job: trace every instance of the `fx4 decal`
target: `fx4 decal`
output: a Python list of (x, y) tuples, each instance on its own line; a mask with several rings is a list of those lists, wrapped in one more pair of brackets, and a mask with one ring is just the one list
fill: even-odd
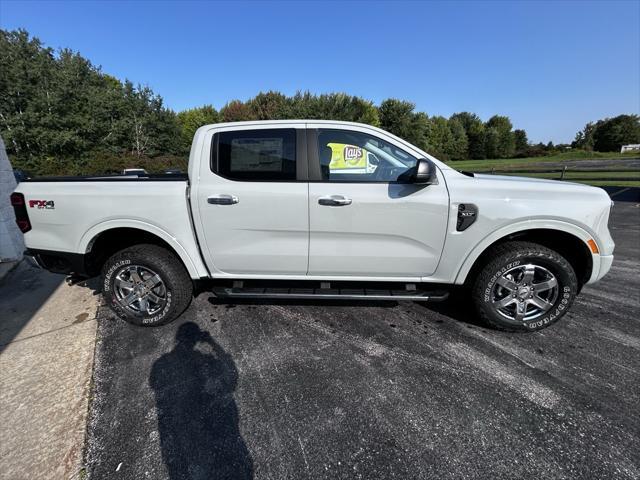
[(55, 208), (53, 200), (29, 200), (29, 208), (48, 209), (53, 209)]

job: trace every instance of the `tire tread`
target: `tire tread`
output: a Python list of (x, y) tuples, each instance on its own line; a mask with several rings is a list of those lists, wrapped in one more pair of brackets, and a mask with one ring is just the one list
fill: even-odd
[[(138, 244), (119, 251), (110, 257), (103, 266), (102, 275), (103, 280), (109, 266), (123, 259), (132, 260), (138, 258), (137, 263), (152, 263), (154, 268), (160, 270), (159, 274), (166, 277), (170, 284), (173, 304), (165, 317), (161, 320), (152, 324), (143, 324), (133, 317), (114, 310), (117, 315), (131, 323), (143, 326), (160, 326), (171, 322), (184, 312), (191, 302), (193, 295), (193, 283), (185, 267), (174, 253), (160, 246), (152, 244)], [(111, 294), (103, 293), (107, 305), (111, 306)]]
[[(552, 321), (539, 328), (530, 328), (503, 323), (484, 308), (483, 296), (485, 288), (492, 274), (504, 264), (521, 257), (538, 257), (557, 264), (559, 268), (564, 270), (569, 274), (571, 290), (576, 293), (578, 282), (574, 270), (570, 263), (556, 251), (537, 243), (526, 241), (510, 241), (492, 247), (487, 253), (488, 259), (481, 268), (477, 276), (473, 281), (471, 292), (476, 311), (481, 321), (489, 327), (498, 330), (512, 332), (533, 332), (549, 326), (557, 322), (564, 314), (558, 316)], [(575, 297), (574, 293), (564, 311), (565, 313), (571, 305)]]

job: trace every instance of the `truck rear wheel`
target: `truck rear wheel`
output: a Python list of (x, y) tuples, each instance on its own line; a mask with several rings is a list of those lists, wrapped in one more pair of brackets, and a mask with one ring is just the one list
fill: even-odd
[(105, 262), (102, 271), (103, 296), (108, 306), (121, 318), (130, 323), (140, 326), (157, 326), (166, 324), (177, 318), (190, 304), (193, 294), (193, 285), (187, 271), (177, 257), (171, 252), (159, 246), (150, 244), (141, 244), (127, 248), (116, 253)]
[(476, 310), (480, 318), (488, 325), (494, 328), (510, 331), (535, 331), (545, 328), (558, 321), (567, 311), (577, 295), (578, 284), (575, 272), (569, 262), (558, 253), (541, 245), (529, 242), (514, 241), (499, 245), (492, 250), (488, 256), (490, 260), (483, 266), (473, 283), (472, 295)]

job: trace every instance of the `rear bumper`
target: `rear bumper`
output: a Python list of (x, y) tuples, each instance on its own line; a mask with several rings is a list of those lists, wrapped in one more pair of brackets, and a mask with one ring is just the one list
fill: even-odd
[(84, 277), (88, 276), (85, 265), (85, 256), (82, 254), (46, 250), (32, 249), (27, 249), (24, 253), (25, 259), (33, 265), (54, 273)]

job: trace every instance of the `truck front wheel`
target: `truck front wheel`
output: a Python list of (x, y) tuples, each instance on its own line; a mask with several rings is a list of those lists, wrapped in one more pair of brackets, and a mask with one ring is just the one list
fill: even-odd
[(495, 246), (487, 256), (490, 260), (483, 266), (473, 283), (472, 294), (476, 310), (479, 316), (485, 323), (494, 328), (511, 331), (533, 331), (543, 329), (556, 322), (565, 315), (577, 295), (578, 285), (576, 275), (570, 263), (557, 252), (541, 245), (529, 242), (514, 241)]
[(156, 326), (168, 323), (175, 319), (188, 307), (193, 295), (193, 285), (187, 271), (177, 257), (171, 252), (159, 246), (150, 244), (141, 244), (127, 248), (116, 253), (105, 262), (102, 271), (103, 296), (108, 306), (122, 319), (139, 326)]

